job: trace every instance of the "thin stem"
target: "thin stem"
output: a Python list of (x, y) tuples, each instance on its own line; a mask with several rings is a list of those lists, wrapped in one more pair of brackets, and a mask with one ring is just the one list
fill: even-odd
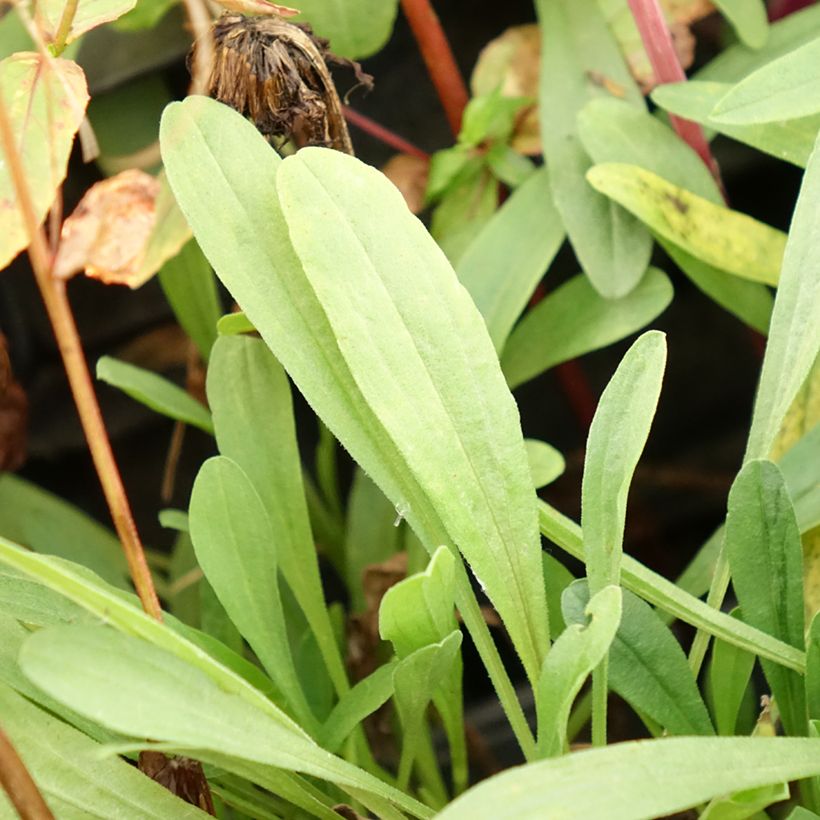
[(192, 77), (189, 89), (189, 94), (206, 94), (208, 88), (210, 75), (214, 61), (214, 41), (211, 28), (212, 20), (209, 10), (203, 0), (183, 0), (189, 22), (196, 45), (193, 55)]
[(607, 741), (607, 712), (608, 680), (608, 667), (609, 663), (608, 656), (605, 656), (602, 662), (592, 671), (592, 746), (605, 746)]
[(347, 106), (343, 106), (344, 117), (348, 122), (376, 139), (400, 152), (425, 160), (429, 160), (429, 154), (392, 131), (364, 115)]
[(44, 231), (38, 223), (4, 100), (0, 96), (0, 137), (17, 197), (30, 239), (29, 257), (58, 345), (81, 422), (115, 527), (121, 541), (134, 585), (145, 611), (158, 620), (162, 620), (162, 614), (151, 575), (137, 531), (100, 411), (74, 319), (67, 297), (64, 281), (55, 279), (51, 274), (51, 259)]
[[(721, 544), (716, 563), (712, 580), (706, 601), (707, 605), (715, 609), (720, 609), (729, 586), (730, 578), (730, 571), (723, 544)], [(703, 629), (699, 629), (696, 633), (691, 646), (689, 656), (689, 664), (695, 678), (698, 676), (712, 636)]]
[(0, 782), (22, 820), (54, 820), (54, 817), (22, 760), (5, 732), (0, 727)]
[(457, 65), (454, 55), (440, 22), (429, 0), (401, 0), (401, 6), (418, 45), (429, 74), (443, 107), (453, 134), (456, 137), (460, 131), (463, 112), (469, 100), (469, 92)]
[[(636, 23), (658, 84), (682, 82), (687, 79), (676, 53), (670, 32), (658, 0), (628, 0), (631, 11)], [(700, 125), (674, 115), (670, 115), (670, 120), (676, 132), (699, 155), (722, 190), (723, 188), (718, 165), (711, 152), (708, 142)]]
[(53, 47), (54, 53), (58, 56), (64, 51), (73, 21), (79, 4), (79, 0), (67, 0), (60, 21), (55, 37)]

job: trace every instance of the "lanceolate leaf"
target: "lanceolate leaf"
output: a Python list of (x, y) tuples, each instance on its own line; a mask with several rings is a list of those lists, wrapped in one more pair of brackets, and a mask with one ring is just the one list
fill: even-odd
[(809, 739), (761, 738), (669, 738), (665, 739), (622, 743), (517, 767), (483, 782), (452, 803), (437, 816), (441, 820), (467, 820), (490, 816), (499, 820), (536, 820), (547, 817), (560, 817), (564, 820), (586, 820), (597, 817), (613, 820), (631, 820), (664, 816), (696, 806), (716, 796), (729, 792), (816, 775), (820, 770), (819, 742)]
[(207, 460), (197, 475), (190, 501), (190, 530), (198, 561), (207, 579), (230, 618), (247, 640), (269, 674), (283, 692), (302, 725), (308, 728), (317, 728), (296, 675), (279, 594), (277, 567), (278, 562), (273, 529), (260, 497), (241, 468), (224, 455)]
[(496, 349), (501, 351), (513, 325), (527, 303), (535, 287), (546, 271), (563, 242), (565, 234), (560, 215), (555, 207), (547, 169), (543, 168), (533, 175), (514, 192), (482, 230), (459, 259), (456, 268), (459, 279), (469, 292), (483, 316)]
[[(781, 472), (772, 462), (753, 460), (746, 463), (734, 483), (729, 496), (725, 543), (735, 591), (746, 622), (800, 649), (804, 648), (803, 567), (801, 543), (793, 508)], [(803, 682), (798, 674), (763, 660), (764, 669), (777, 702), (786, 731), (792, 735), (805, 734), (807, 718)]]
[[(755, 660), (754, 655), (720, 640), (715, 640), (713, 644), (711, 663), (709, 669), (714, 716), (717, 732), (722, 735), (734, 735), (739, 712), (751, 675)], [(740, 619), (740, 611), (737, 607), (731, 614)], [(809, 663), (807, 658), (807, 678)]]
[[(82, 121), (89, 98), (84, 74), (76, 63), (66, 60), (46, 60), (39, 54), (21, 52), (0, 61), (0, 92), (22, 161), (24, 177), (29, 187), (35, 218), (39, 224), (45, 216), (66, 173), (68, 159), (75, 134)], [(0, 232), (0, 271), (30, 242), (10, 171), (8, 159), (0, 149), (4, 161), (0, 169), (0, 209), (3, 213), (3, 228)]]
[(718, 101), (710, 115), (717, 121), (732, 124), (753, 124), (794, 119), (820, 113), (820, 91), (820, 37), (800, 47), (747, 76)]
[(563, 284), (529, 311), (512, 332), (501, 357), (502, 368), (511, 390), (563, 362), (611, 344), (639, 330), (663, 312), (672, 300), (672, 286), (665, 274), (656, 268), (650, 267), (641, 281), (630, 293), (619, 299), (606, 299), (600, 296), (584, 275), (578, 275)]
[(646, 230), (625, 210), (590, 187), (584, 176), (592, 163), (580, 141), (576, 129), (576, 116), (588, 99), (609, 93), (592, 80), (598, 75), (615, 84), (633, 104), (643, 106), (642, 97), (631, 77), (595, 0), (539, 0), (536, 4), (542, 35), (539, 108), (542, 140), (555, 202), (579, 261), (598, 292), (606, 298), (619, 298), (630, 292), (644, 274), (651, 252), (651, 238)]
[(591, 168), (586, 177), (593, 186), (630, 210), (658, 234), (711, 265), (740, 277), (772, 285), (778, 284), (786, 241), (785, 234), (746, 215), (715, 204), (650, 172), (636, 166), (617, 163), (604, 163)]
[(665, 337), (657, 331), (650, 331), (639, 338), (625, 355), (601, 397), (588, 437), (582, 488), (582, 526), (586, 561), (591, 593), (595, 593), (610, 583), (618, 583), (619, 579), (627, 497), (632, 476), (646, 441), (659, 397), (666, 359)]

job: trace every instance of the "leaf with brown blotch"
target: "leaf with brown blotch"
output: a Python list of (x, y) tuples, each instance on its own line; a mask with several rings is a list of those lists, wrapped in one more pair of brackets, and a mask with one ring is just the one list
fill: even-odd
[(72, 214), (63, 224), (60, 243), (53, 270), (55, 277), (67, 279), (84, 270), (86, 275), (108, 284), (123, 284), (136, 289), (160, 269), (163, 262), (175, 255), (190, 236), (190, 232), (163, 180), (136, 169), (130, 169), (93, 185), (86, 193)]
[[(79, 0), (65, 42), (70, 43), (86, 32), (108, 22), (114, 21), (134, 8), (138, 0)], [(50, 44), (55, 41), (68, 0), (38, 0), (35, 6), (35, 21), (45, 41)]]
[(13, 377), (5, 336), (0, 332), (0, 471), (12, 471), (17, 469), (23, 464), (26, 454), (28, 419), (28, 399), (22, 387)]
[(401, 192), (410, 211), (414, 214), (418, 214), (423, 210), (425, 203), (425, 194), (427, 187), (430, 163), (428, 159), (407, 154), (396, 154), (381, 168), (382, 172)]
[[(45, 217), (66, 174), (68, 159), (75, 135), (83, 119), (89, 98), (84, 73), (77, 64), (69, 60), (47, 59), (36, 53), (20, 52), (0, 61), (0, 92), (20, 154), (36, 221), (40, 223)], [(30, 241), (6, 158), (0, 147), (0, 269), (4, 268)]]

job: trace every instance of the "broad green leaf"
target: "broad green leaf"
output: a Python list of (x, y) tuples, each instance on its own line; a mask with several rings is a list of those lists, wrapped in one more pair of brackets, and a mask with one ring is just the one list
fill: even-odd
[[(432, 462), (427, 456), (432, 423), (424, 429), (423, 463), (435, 476), (416, 476), (399, 446), (416, 439), (404, 429), (396, 431), (396, 441), (365, 400), (338, 345), (326, 315), (295, 254), (276, 198), (278, 158), (252, 125), (230, 109), (205, 98), (191, 98), (166, 110), (161, 128), (164, 161), (176, 195), (196, 231), (198, 242), (221, 278), (321, 418), (420, 534), (428, 549), (455, 542), (482, 546), (488, 530), (468, 513), (463, 499), (453, 500), (453, 487), (463, 492), (473, 481), (452, 480), (452, 457), (436, 446)], [(496, 381), (497, 360), (480, 316), (450, 270), (441, 277), (441, 257), (431, 269), (422, 263), (410, 278), (406, 266), (401, 265), (402, 284), (411, 289), (413, 301), (440, 333), (450, 336), (447, 347), (433, 346), (447, 370), (448, 385), (466, 401), (470, 395), (461, 378), (454, 379), (461, 356), (444, 352), (460, 338), (448, 331), (452, 321), (466, 310), (471, 359), (477, 364), (477, 353), (495, 364), (488, 364), (490, 381)], [(522, 742), (529, 744), (524, 718), (461, 566), (457, 604)], [(484, 383), (479, 391), (483, 402), (467, 402), (473, 414), (492, 395), (504, 405), (505, 423), (494, 418), (488, 425), (495, 443), (519, 436), (512, 400)], [(399, 214), (419, 232), (418, 223), (410, 218), (396, 191), (373, 171), (369, 172), (392, 201), (386, 212)], [(377, 405), (395, 428), (395, 411), (410, 412), (410, 404), (387, 402), (381, 390)], [(523, 596), (538, 627), (546, 626), (546, 618), (536, 614), (542, 592)], [(525, 452), (521, 442), (517, 485), (530, 484)], [(386, 215), (370, 195), (362, 213)], [(411, 411), (413, 427), (430, 419), (427, 405), (420, 414)], [(376, 311), (380, 333), (398, 331)], [(502, 501), (503, 521), (517, 509), (508, 498)], [(522, 548), (520, 534), (515, 537), (514, 554), (522, 558), (531, 554)], [(504, 588), (515, 589), (505, 560)], [(231, 203), (217, 215), (209, 203), (216, 201)], [(476, 437), (482, 430), (470, 414), (468, 427)], [(421, 301), (422, 286), (432, 289), (432, 302)], [(359, 369), (374, 370), (369, 359), (356, 365)], [(396, 263), (395, 242), (390, 244), (391, 267)], [(426, 252), (438, 254), (424, 234)], [(375, 351), (370, 343), (359, 352), (372, 356)], [(492, 482), (496, 492), (507, 486)], [(349, 296), (359, 291), (349, 283)], [(446, 436), (449, 425), (436, 432)], [(333, 161), (352, 162), (336, 155)], [(329, 247), (326, 234), (321, 245)]]
[(330, 40), (330, 48), (336, 54), (353, 59), (368, 57), (381, 49), (390, 37), (398, 8), (398, 0), (304, 0), (300, 0), (298, 7), (303, 14), (295, 20), (309, 23), (317, 35)]
[(297, 444), (290, 388), (285, 372), (261, 340), (243, 336), (221, 337), (214, 346), (207, 376), (207, 391), (220, 452), (237, 463), (250, 480), (263, 503), (272, 530), (266, 549), (275, 553), (283, 574), (316, 637), (330, 675), (338, 692), (346, 691), (348, 687), (346, 675), (329, 618), (320, 580), (318, 562), (303, 489), (301, 464)]
[[(609, 651), (609, 676), (611, 687), (640, 714), (647, 716), (659, 724), (670, 734), (711, 735), (714, 731), (707, 710), (688, 665), (684, 652), (671, 632), (651, 607), (635, 595), (624, 590), (620, 623)], [(590, 600), (586, 581), (580, 580), (569, 586), (562, 598), (562, 609), (567, 623), (585, 624), (584, 610)]]
[(772, 123), (737, 125), (715, 120), (711, 115), (714, 106), (727, 92), (732, 85), (725, 83), (703, 81), (690, 81), (659, 86), (651, 93), (653, 101), (671, 113), (687, 118), (738, 141), (742, 142), (778, 158), (799, 166), (805, 167), (812, 150), (820, 123), (820, 115)]
[(430, 817), (429, 810), (369, 774), (321, 749), (303, 734), (223, 689), (209, 674), (147, 641), (103, 627), (50, 627), (33, 634), (23, 645), (20, 661), (25, 674), (52, 696), (115, 730), (134, 737), (147, 737), (266, 766), (307, 774), (334, 782), (339, 786), (394, 801), (396, 805), (420, 817)]
[[(200, 627), (203, 632), (230, 648), (234, 653), (241, 654), (245, 651), (242, 635), (230, 617), (207, 578), (203, 578), (199, 584)], [(286, 699), (283, 698), (277, 701), (278, 705), (283, 705)]]
[[(735, 734), (737, 719), (755, 662), (755, 656), (722, 640), (714, 640), (709, 672), (713, 702), (714, 720), (718, 734), (731, 736)], [(731, 614), (740, 620), (740, 611), (737, 607)]]
[(590, 78), (598, 73), (622, 88), (626, 99), (638, 106), (643, 106), (642, 95), (635, 85), (595, 0), (538, 0), (536, 7), (542, 32), (539, 107), (543, 147), (555, 203), (579, 261), (598, 292), (607, 299), (626, 296), (637, 284), (649, 263), (652, 241), (648, 233), (631, 214), (590, 187), (585, 176), (592, 163), (576, 132), (576, 115), (589, 99), (608, 93)]
[(795, 119), (820, 113), (818, 98), (820, 92), (820, 72), (817, 65), (820, 60), (820, 37), (773, 61), (767, 65), (751, 73), (732, 88), (718, 101), (711, 113), (713, 120), (735, 125), (753, 124)]
[(195, 344), (203, 360), (207, 362), (213, 345), (217, 337), (216, 325), (221, 313), (215, 279), (207, 261), (194, 240), (190, 240), (177, 255), (168, 260), (159, 271), (158, 279), (179, 323)]
[(271, 677), (281, 689), (303, 726), (316, 729), (315, 720), (298, 681), (291, 652), (279, 593), (277, 568), (278, 560), (273, 527), (260, 498), (250, 480), (238, 465), (224, 455), (207, 460), (197, 475), (191, 495), (189, 516), (192, 539), (198, 562), (231, 620), (246, 639)]
[(524, 439), (534, 488), (539, 489), (549, 484), (562, 475), (565, 470), (566, 464), (563, 455), (556, 449), (547, 443), (536, 439)]
[(81, 563), (117, 587), (128, 587), (128, 570), (121, 545), (114, 534), (82, 511), (48, 492), (11, 473), (0, 474), (0, 534), (37, 552), (57, 555)]
[(716, 204), (637, 166), (618, 163), (603, 163), (590, 168), (587, 177), (591, 185), (632, 211), (654, 231), (696, 257), (728, 273), (765, 284), (777, 285), (786, 242), (785, 234), (744, 214)]
[[(449, 264), (393, 186), (382, 175), (354, 160), (331, 150), (307, 149), (283, 161), (277, 175), (278, 193), (293, 245), (303, 261), (305, 272), (333, 327), (339, 348), (368, 403), (401, 450), (409, 466), (437, 505), (452, 537), (476, 573), (502, 617), (529, 673), (545, 651), (548, 633), (543, 588), (529, 572), (539, 564), (534, 499), (518, 416), (481, 317), (456, 279)], [(321, 224), (305, 217), (322, 204), (336, 219)], [(338, 275), (340, 263), (349, 271), (345, 278)]]
[[(3, 717), (3, 727), (55, 816), (62, 818), (101, 817), (140, 820), (156, 819), (202, 820), (209, 815), (180, 799), (121, 759), (99, 757), (100, 744), (36, 706), (0, 683), (0, 713)], [(0, 816), (16, 817), (4, 795), (0, 791)]]
[(399, 521), (396, 509), (362, 469), (357, 468), (354, 474), (353, 482), (348, 501), (344, 549), (344, 573), (350, 600), (351, 613), (362, 613), (368, 608), (363, 584), (364, 572), (368, 566), (384, 562), (401, 550)]
[[(455, 558), (445, 547), (440, 547), (433, 555), (425, 571), (409, 577), (389, 588), (382, 598), (379, 610), (379, 631), (382, 639), (391, 641), (401, 662), (417, 650), (445, 640), (458, 628), (454, 610), (455, 582)], [(462, 680), (462, 662), (457, 652), (431, 694), (441, 716), (450, 746), (454, 790), (458, 793), (466, 787), (468, 778), (463, 709)], [(404, 674), (397, 669), (395, 678)]]
[(538, 751), (540, 757), (554, 757), (564, 753), (567, 741), (567, 723), (573, 703), (585, 680), (604, 658), (616, 633), (621, 616), (621, 589), (616, 586), (607, 586), (591, 599), (584, 610), (585, 622), (573, 624), (563, 631), (545, 659), (539, 682), (539, 695), (536, 699), (538, 715)]
[[(73, 61), (57, 59), (47, 60), (35, 53), (21, 52), (0, 61), (0, 93), (14, 136), (33, 207), (34, 216), (38, 223), (44, 219), (66, 174), (68, 160), (75, 135), (83, 119), (89, 98), (84, 73)], [(0, 233), (0, 271), (19, 253), (29, 245), (29, 238), (10, 171), (8, 158), (0, 151), (3, 162), (0, 168), (0, 208), (3, 212), (3, 229)]]
[[(580, 112), (578, 120), (579, 133), (586, 149), (595, 163), (618, 162), (637, 165), (718, 205), (723, 205), (723, 197), (716, 182), (702, 160), (670, 127), (645, 111), (613, 98), (592, 100)], [(768, 320), (772, 299), (765, 286), (731, 277), (689, 257), (683, 251), (664, 245), (678, 265), (697, 285), (726, 309), (757, 325)]]
[(406, 788), (409, 781), (411, 770), (420, 746), (424, 729), (425, 712), (437, 689), (445, 682), (458, 659), (462, 636), (460, 631), (456, 630), (440, 641), (416, 650), (398, 662), (393, 671), (394, 698), (402, 729), (402, 749), (397, 778), (400, 788)]
[[(732, 574), (732, 583), (746, 622), (800, 649), (804, 648), (803, 572), (801, 543), (793, 508), (781, 472), (772, 462), (753, 460), (747, 462), (736, 478), (729, 495), (725, 542), (725, 548)], [(763, 659), (762, 664), (780, 711), (784, 727), (790, 735), (805, 734), (807, 716), (803, 682), (799, 675)]]
[(108, 356), (103, 356), (98, 360), (96, 371), (97, 378), (121, 390), (131, 397), (155, 411), (170, 418), (190, 424), (208, 433), (213, 434), (213, 426), (210, 413), (204, 405), (184, 390), (165, 378), (151, 371)]
[[(805, 671), (805, 653), (712, 607), (646, 567), (625, 553), (622, 557), (621, 578), (623, 586), (662, 611), (739, 647), (801, 673)], [(576, 523), (545, 503), (539, 502), (541, 532), (548, 539), (579, 560), (585, 560), (581, 529)]]
[(511, 390), (560, 363), (611, 344), (639, 330), (665, 310), (673, 296), (672, 286), (666, 275), (656, 268), (649, 268), (639, 284), (627, 295), (619, 299), (606, 299), (600, 296), (584, 275), (575, 276), (548, 295), (527, 313), (511, 334), (501, 357), (501, 364)]
[(319, 741), (321, 746), (331, 752), (336, 752), (347, 738), (363, 720), (382, 706), (394, 693), (393, 676), (396, 662), (394, 661), (380, 666), (371, 674), (356, 684), (351, 690), (341, 697), (319, 732)]
[(696, 806), (728, 791), (736, 791), (810, 776), (820, 772), (820, 743), (810, 739), (762, 738), (666, 738), (614, 744), (605, 748), (588, 750), (515, 768), (484, 781), (453, 802), (437, 816), (438, 820), (472, 820), (477, 817), (492, 817), (498, 820), (534, 820), (538, 818), (559, 817), (563, 820), (587, 820), (592, 817), (613, 820), (632, 820), (664, 816)]
[[(136, 4), (137, 0), (79, 0), (71, 24), (66, 42), (70, 43), (84, 33), (103, 24), (114, 20), (131, 10)], [(54, 43), (66, 5), (66, 0), (37, 0), (35, 18), (39, 29), (47, 43)]]
[(666, 344), (664, 335), (655, 330), (642, 335), (630, 348), (601, 396), (588, 436), (582, 486), (582, 526), (587, 569), (591, 593), (595, 594), (608, 584), (619, 582), (627, 497), (632, 476), (647, 439), (659, 397), (666, 359)]
[(769, 30), (766, 6), (764, 0), (714, 0), (714, 4), (717, 8), (727, 19), (733, 27), (741, 41), (747, 46), (753, 49), (759, 49), (765, 45), (768, 38)]
[[(699, 820), (746, 820), (746, 818), (760, 818), (760, 813), (769, 805), (787, 800), (790, 795), (788, 783), (779, 783), (736, 792), (726, 797), (716, 797), (707, 806), (700, 815)], [(769, 817), (764, 812), (763, 817)]]
[(804, 383), (820, 351), (820, 277), (817, 272), (820, 261), (820, 227), (816, 218), (820, 201), (820, 152), (816, 146), (806, 170), (791, 224), (757, 393), (751, 427), (744, 460), (767, 457), (786, 414), (795, 396)]
[(544, 168), (533, 175), (515, 191), (483, 228), (458, 261), (456, 271), (460, 281), (466, 287), (483, 316), (496, 349), (500, 352), (514, 324), (529, 300), (535, 287), (547, 270), (563, 242), (565, 234), (561, 218), (553, 203), (548, 171)]

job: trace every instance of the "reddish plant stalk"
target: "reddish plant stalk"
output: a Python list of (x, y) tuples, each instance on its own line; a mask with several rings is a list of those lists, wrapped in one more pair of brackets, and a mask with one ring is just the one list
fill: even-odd
[(816, 0), (773, 0), (769, 6), (769, 17), (770, 21), (775, 21), (809, 6), (813, 4)]
[(390, 130), (364, 115), (347, 106), (343, 106), (343, 112), (346, 120), (364, 132), (399, 152), (425, 160), (429, 160), (429, 154)]
[[(628, 0), (630, 8), (654, 72), (656, 83), (660, 84), (686, 81), (686, 76), (676, 53), (670, 32), (658, 0)], [(670, 114), (670, 120), (676, 132), (701, 158), (723, 191), (718, 165), (711, 152), (708, 142), (700, 125), (691, 121)]]
[(67, 295), (64, 281), (53, 278), (51, 270), (52, 260), (44, 230), (38, 223), (5, 103), (0, 95), (0, 141), (30, 240), (29, 257), (58, 345), (86, 439), (117, 532), (123, 547), (134, 586), (146, 612), (158, 620), (162, 620), (162, 613), (150, 572), (108, 437)]
[(463, 112), (469, 100), (469, 92), (457, 65), (454, 55), (440, 21), (429, 0), (401, 0), (402, 9), (416, 40), (431, 79), (444, 109), (454, 137), (460, 132)]
[(22, 820), (54, 820), (54, 816), (42, 796), (36, 784), (10, 740), (4, 731), (0, 728), (0, 782), (13, 805)]

